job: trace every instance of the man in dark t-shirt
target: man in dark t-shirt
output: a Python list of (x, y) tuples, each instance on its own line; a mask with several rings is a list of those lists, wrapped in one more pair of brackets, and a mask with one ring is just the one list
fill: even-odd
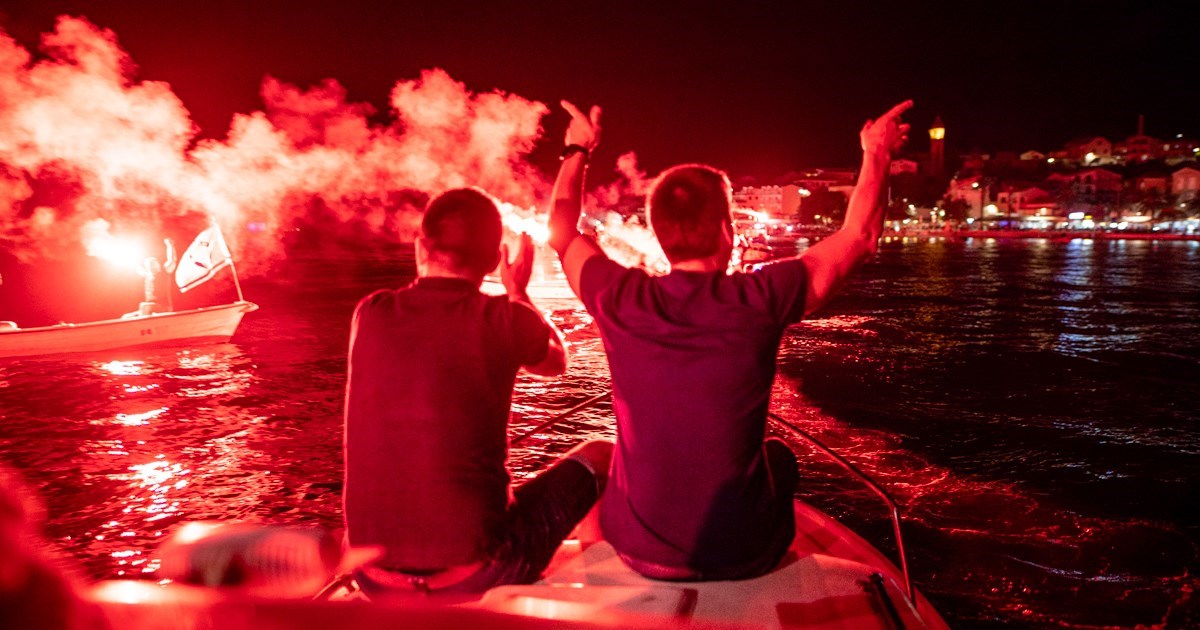
[(825, 304), (842, 280), (875, 252), (883, 221), (883, 191), (891, 155), (905, 142), (909, 126), (898, 119), (912, 102), (902, 103), (862, 128), (863, 165), (842, 229), (797, 257), (762, 266), (752, 273), (728, 272), (733, 244), (730, 183), (724, 174), (708, 166), (686, 165), (666, 170), (654, 183), (647, 197), (649, 222), (671, 266), (670, 274), (656, 277), (611, 261), (592, 239), (578, 233), (584, 166), (599, 137), (599, 107), (587, 115), (564, 101), (571, 118), (551, 210), (551, 243), (561, 258), (567, 279), (597, 323), (610, 363), (618, 439), (600, 512), (602, 532), (627, 564), (648, 577), (679, 580), (741, 579), (767, 573), (782, 559), (794, 535), (792, 497), (797, 478), (795, 457), (780, 439), (763, 440), (779, 342), (786, 327)]
[[(532, 264), (532, 242), (524, 234), (515, 262), (501, 248), (501, 221), (494, 201), (475, 189), (459, 189), (444, 193), (429, 204), (416, 245), (418, 279), (405, 289), (376, 291), (359, 302), (352, 325), (345, 416), (345, 470), (344, 511), (349, 545), (382, 547), (383, 557), (357, 574), (359, 584), (371, 595), (394, 588), (433, 591), (479, 592), (497, 584), (535, 581), (562, 540), (593, 505), (603, 488), (611, 447), (608, 442), (591, 442), (577, 448), (541, 475), (510, 492), (507, 468), (507, 425), (515, 376), (522, 367), (534, 375), (554, 376), (565, 372), (567, 355), (560, 334), (531, 303), (526, 291)], [(479, 291), (484, 275), (499, 262), (507, 296), (486, 296)]]

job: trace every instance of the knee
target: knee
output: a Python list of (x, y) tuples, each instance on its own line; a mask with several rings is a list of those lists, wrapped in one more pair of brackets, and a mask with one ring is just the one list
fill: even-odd
[(797, 462), (797, 458), (794, 452), (788, 444), (782, 439), (775, 437), (769, 437), (764, 442), (764, 448), (765, 454), (769, 461), (778, 462), (786, 462), (791, 461), (793, 466)]
[(598, 489), (602, 492), (607, 479), (614, 444), (608, 440), (591, 440), (578, 445), (565, 455), (565, 458), (573, 459), (581, 463), (590, 470), (597, 480)]

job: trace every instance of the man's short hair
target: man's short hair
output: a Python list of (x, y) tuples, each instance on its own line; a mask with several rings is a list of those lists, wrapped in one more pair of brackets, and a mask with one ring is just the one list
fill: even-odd
[(662, 173), (652, 185), (648, 198), (648, 220), (668, 260), (672, 263), (711, 256), (719, 252), (723, 229), (731, 226), (731, 185), (723, 172), (705, 165), (690, 164), (673, 167)]
[(425, 210), (421, 225), (422, 237), (430, 253), (442, 256), (448, 263), (461, 271), (477, 274), (481, 277), (490, 271), (495, 266), (502, 236), (502, 224), (499, 211), (493, 199), (478, 189), (470, 188), (461, 188), (448, 191), (433, 199)]

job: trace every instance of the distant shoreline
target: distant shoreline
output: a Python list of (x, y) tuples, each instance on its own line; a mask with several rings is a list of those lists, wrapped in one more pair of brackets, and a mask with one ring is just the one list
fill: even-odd
[(959, 239), (978, 238), (1019, 239), (1044, 239), (1058, 241), (1069, 241), (1079, 239), (1102, 240), (1143, 240), (1166, 241), (1200, 241), (1200, 233), (1185, 234), (1179, 233), (1144, 232), (1119, 232), (1064, 230), (971, 230), (907, 230), (899, 232), (885, 231), (884, 237), (938, 237)]

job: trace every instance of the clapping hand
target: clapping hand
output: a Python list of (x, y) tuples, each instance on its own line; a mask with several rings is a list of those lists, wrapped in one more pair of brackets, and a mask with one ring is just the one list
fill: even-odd
[(521, 298), (526, 295), (526, 289), (531, 277), (534, 257), (533, 241), (527, 233), (521, 233), (516, 259), (510, 260), (510, 249), (507, 243), (502, 243), (500, 269), (501, 280), (510, 298), (516, 297)]

